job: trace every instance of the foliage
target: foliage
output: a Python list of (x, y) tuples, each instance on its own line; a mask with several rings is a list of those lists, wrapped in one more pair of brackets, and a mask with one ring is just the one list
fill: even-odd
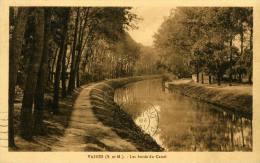
[[(10, 8), (10, 39), (12, 39), (10, 47), (13, 50), (11, 63), (13, 74), (11, 75), (13, 83), (10, 87), (14, 91), (17, 83), (23, 91), (23, 101), (20, 130), (24, 139), (30, 140), (35, 135), (44, 133), (43, 113), (46, 111), (46, 104), (44, 100), (44, 95), (53, 93), (52, 106), (51, 112), (55, 114), (59, 114), (59, 102), (60, 94), (65, 98), (67, 94), (71, 94), (75, 88), (87, 82), (102, 80), (106, 78), (114, 78), (134, 75), (136, 62), (139, 58), (141, 46), (133, 40), (127, 32), (127, 30), (137, 28), (136, 24), (139, 19), (136, 14), (132, 13), (130, 7), (36, 7), (32, 7), (28, 8), (25, 7), (21, 8)], [(14, 104), (15, 92), (11, 95), (10, 107)], [(14, 133), (11, 125), (10, 132)], [(15, 46), (20, 48), (16, 51)], [(26, 21), (21, 20), (26, 17)], [(11, 143), (13, 147), (15, 143)]]
[(172, 72), (176, 75), (181, 76), (186, 73), (191, 75), (189, 70), (192, 69), (192, 73), (197, 73), (202, 72), (213, 75), (217, 78), (221, 78), (225, 75), (230, 76), (230, 80), (235, 80), (236, 76), (240, 76), (251, 73), (252, 53), (247, 53), (252, 50), (252, 8), (228, 7), (223, 8), (215, 7), (180, 7), (172, 10), (170, 16), (165, 19), (157, 33), (154, 36), (155, 39), (154, 44), (161, 51), (162, 63)]

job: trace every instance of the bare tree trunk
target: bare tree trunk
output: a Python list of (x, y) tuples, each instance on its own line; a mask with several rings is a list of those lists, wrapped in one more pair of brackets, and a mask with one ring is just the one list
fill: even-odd
[(241, 84), (242, 80), (242, 65), (243, 53), (244, 35), (243, 29), (243, 25), (241, 22), (240, 40), (241, 44), (240, 45), (241, 51), (239, 61), (239, 81)]
[[(74, 77), (74, 86), (75, 84), (75, 80), (76, 82), (76, 86), (79, 87), (79, 74), (80, 76), (79, 71), (79, 65), (80, 67), (81, 54), (82, 54), (81, 47), (78, 52), (78, 54), (76, 59), (75, 68), (73, 73)], [(82, 42), (79, 43), (82, 44)]]
[(230, 43), (229, 47), (230, 45), (230, 56), (229, 69), (230, 69), (229, 76), (229, 84), (231, 87), (232, 83), (232, 41), (233, 41), (231, 37)]
[(70, 11), (71, 10), (67, 9), (64, 16), (63, 25), (64, 23), (63, 33), (61, 37), (60, 51), (59, 54), (56, 67), (55, 76), (54, 86), (53, 103), (52, 109), (54, 114), (58, 114), (59, 112), (59, 88), (61, 72), (62, 61), (66, 54), (66, 48), (67, 44), (66, 43), (67, 31), (69, 23), (69, 19)]
[(79, 67), (81, 55), (81, 51), (78, 51), (77, 59), (76, 60), (74, 72), (73, 71), (73, 75), (74, 81), (73, 79), (74, 83), (74, 87), (73, 90), (75, 87), (75, 81), (78, 88), (79, 71)]
[(21, 136), (25, 139), (31, 140), (32, 136), (33, 123), (32, 112), (32, 108), (34, 99), (34, 95), (35, 95), (38, 76), (40, 66), (42, 58), (43, 53), (44, 35), (44, 9), (38, 8), (40, 9), (35, 9), (35, 28), (36, 26), (35, 35), (34, 54), (31, 59), (30, 62), (29, 69), (26, 81), (26, 85), (25, 89), (22, 103), (21, 116), (21, 127), (20, 125), (21, 132)]
[(201, 77), (201, 83), (204, 84), (204, 74), (202, 70)]
[(51, 79), (52, 85), (54, 83), (53, 80), (54, 66), (55, 68), (56, 59), (59, 53), (60, 49), (61, 48), (57, 48), (54, 55), (55, 55), (53, 59), (53, 60), (50, 72)]
[(89, 49), (86, 53), (86, 55), (81, 66), (82, 73), (85, 74), (85, 71), (88, 60), (89, 53)]
[(221, 83), (221, 76), (219, 72), (218, 71), (217, 78), (218, 84), (220, 87)]
[(77, 73), (76, 84), (78, 88), (81, 84), (80, 81), (80, 79), (79, 69), (78, 67)]
[(19, 8), (18, 15), (15, 26), (14, 31), (12, 35), (12, 37), (10, 41), (10, 46), (9, 67), (9, 103), (8, 124), (8, 143), (9, 147), (15, 147), (14, 135), (13, 118), (15, 94), (15, 88), (17, 80), (17, 75), (19, 62), (22, 49), (22, 44), (26, 27), (28, 16), (29, 10), (24, 8)]
[[(80, 76), (79, 71), (79, 67), (81, 59), (82, 52), (87, 42), (89, 35), (87, 37), (84, 43), (84, 40), (83, 42), (84, 32), (85, 28), (86, 28), (89, 11), (89, 7), (86, 12), (84, 18), (80, 23), (79, 32), (77, 43), (78, 46), (77, 51), (77, 57), (75, 63), (74, 68), (71, 72), (70, 80), (69, 83), (71, 84), (69, 89), (71, 94), (72, 91), (75, 87), (75, 81), (78, 88), (80, 84), (79, 85)], [(83, 20), (85, 22), (82, 25)]]
[(217, 82), (220, 87), (221, 83), (221, 75), (220, 71), (221, 67), (220, 69), (220, 65), (221, 64), (217, 63)]
[(253, 62), (252, 64), (253, 56), (253, 29), (251, 26), (250, 33), (250, 52), (249, 56), (250, 54), (249, 61), (250, 59), (249, 64), (249, 72), (248, 81), (251, 85), (253, 83), (252, 79), (252, 75), (253, 71), (252, 73), (253, 69), (252, 71), (253, 64), (252, 66)]
[(196, 71), (197, 83), (199, 83), (199, 68), (198, 61), (196, 61)]
[(72, 50), (71, 57), (70, 75), (68, 87), (68, 94), (71, 94), (73, 90), (75, 87), (75, 76), (74, 72), (75, 66), (75, 62), (76, 48), (77, 42), (78, 38), (77, 40), (78, 34), (77, 36), (78, 31), (79, 19), (80, 14), (79, 13), (79, 7), (77, 10), (77, 15), (75, 23), (74, 37), (72, 38), (74, 38)]
[(88, 48), (83, 61), (81, 67), (82, 73), (84, 76), (85, 72), (86, 66), (88, 62), (89, 58), (93, 52), (92, 46), (94, 38), (93, 31), (92, 32), (93, 27), (89, 32), (85, 42), (83, 46), (84, 49), (85, 45), (87, 45), (87, 49)]
[[(67, 58), (67, 61), (65, 69), (68, 70), (71, 60), (71, 53), (70, 53)], [(71, 51), (71, 46), (70, 49)]]
[(67, 92), (66, 88), (67, 90), (66, 85), (66, 70), (67, 72), (66, 65), (66, 58), (67, 44), (65, 43), (66, 44), (64, 52), (65, 52), (65, 56), (63, 57), (62, 64), (62, 78), (61, 76), (62, 80), (62, 96), (64, 99), (67, 95), (67, 93), (66, 90)]
[(48, 9), (45, 9), (45, 23), (44, 42), (43, 55), (40, 69), (38, 75), (37, 85), (36, 89), (35, 98), (34, 117), (34, 125), (33, 132), (36, 134), (40, 134), (44, 132), (43, 129), (43, 113), (45, 105), (44, 102), (44, 95), (47, 84), (48, 73), (49, 69), (48, 65), (49, 51), (49, 45), (48, 41), (49, 41), (51, 35), (48, 23), (49, 23), (50, 17), (50, 13), (49, 15)]

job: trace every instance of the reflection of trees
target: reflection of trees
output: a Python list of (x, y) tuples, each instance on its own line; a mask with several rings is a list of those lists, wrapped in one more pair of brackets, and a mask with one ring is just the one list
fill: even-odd
[[(236, 116), (232, 114), (228, 114), (224, 112), (217, 111), (213, 109), (209, 109), (209, 105), (204, 103), (199, 102), (195, 102), (195, 111), (189, 112), (186, 115), (186, 117), (183, 117), (181, 124), (176, 124), (184, 126), (180, 129), (186, 131), (181, 131), (177, 133), (169, 135), (165, 134), (161, 134), (160, 138), (161, 138), (163, 143), (167, 146), (170, 151), (219, 151), (247, 150), (250, 150), (252, 147), (252, 138), (250, 130), (250, 121), (244, 118)], [(245, 122), (249, 125), (245, 125), (244, 121)], [(249, 134), (245, 134), (246, 131)]]
[[(177, 94), (169, 94), (162, 91), (160, 80), (153, 80), (151, 81), (144, 81), (133, 84), (121, 89), (117, 92), (119, 100), (124, 102), (124, 109), (134, 118), (141, 115), (148, 107), (146, 102), (154, 102), (161, 106), (161, 110), (166, 114), (160, 117), (160, 130), (157, 136), (158, 136), (162, 144), (171, 151), (223, 151), (246, 150), (252, 150), (252, 122), (249, 120), (230, 113), (228, 113), (215, 106), (202, 102)], [(174, 121), (176, 124), (162, 124), (165, 123), (169, 123), (172, 118), (182, 119), (179, 121)], [(169, 109), (174, 109), (174, 112), (168, 112)], [(166, 118), (170, 120), (163, 120)]]
[[(205, 126), (203, 125), (199, 125), (195, 127), (191, 127), (192, 134), (195, 138), (197, 144), (202, 144), (206, 148), (201, 150), (214, 150), (212, 151), (221, 150), (227, 151), (238, 150), (246, 150), (251, 148), (251, 143), (243, 141), (245, 140), (244, 128), (250, 129), (248, 128), (250, 127), (243, 124), (243, 120), (250, 121), (243, 118), (235, 116), (234, 114), (226, 114), (226, 113), (213, 110), (209, 110), (209, 109), (203, 106), (205, 104), (200, 103), (199, 109), (202, 109), (201, 114), (195, 114), (199, 117), (195, 120), (199, 123), (205, 123), (209, 124)], [(250, 137), (250, 135), (246, 135)]]

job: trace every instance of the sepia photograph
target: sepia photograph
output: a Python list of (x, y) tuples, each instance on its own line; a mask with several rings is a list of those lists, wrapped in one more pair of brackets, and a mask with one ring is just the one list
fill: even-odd
[(95, 163), (108, 162), (164, 163), (168, 162), (189, 163), (260, 163), (260, 114), (259, 87), (260, 60), (259, 55), (260, 31), (257, 30), (260, 24), (260, 6), (258, 1), (236, 0), (206, 1), (185, 0), (181, 2), (177, 0), (166, 1), (154, 0), (90, 0), (64, 1), (54, 0), (15, 0), (11, 1), (0, 0), (0, 150), (0, 163), (28, 163), (32, 162), (47, 163), (80, 163), (91, 162)]
[(252, 108), (253, 66), (253, 7), (183, 7), (175, 6), (153, 7), (83, 7), (10, 7), (9, 9), (9, 86), (8, 145), (9, 151), (69, 151), (73, 152), (84, 151), (111, 151), (120, 152), (143, 151), (163, 152), (190, 151), (252, 151), (253, 147)]
[(182, 7), (174, 6), (152, 7), (50, 7), (10, 7), (9, 9), (9, 74), (8, 145), (9, 151), (69, 151), (73, 152), (86, 151), (90, 152), (103, 151), (127, 152), (136, 151), (165, 152), (214, 151), (218, 152), (247, 151), (253, 151), (252, 104), (253, 88), (253, 7)]

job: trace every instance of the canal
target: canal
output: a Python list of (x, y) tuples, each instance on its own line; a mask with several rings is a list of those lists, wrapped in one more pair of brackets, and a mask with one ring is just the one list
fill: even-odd
[(252, 121), (240, 115), (233, 113), (227, 112), (222, 108), (175, 93), (163, 88), (161, 80), (157, 79), (152, 80), (145, 80), (130, 84), (116, 90), (114, 98), (115, 102), (126, 112), (130, 115), (138, 126), (143, 129), (143, 131), (152, 136), (157, 143), (167, 151), (252, 151)]

